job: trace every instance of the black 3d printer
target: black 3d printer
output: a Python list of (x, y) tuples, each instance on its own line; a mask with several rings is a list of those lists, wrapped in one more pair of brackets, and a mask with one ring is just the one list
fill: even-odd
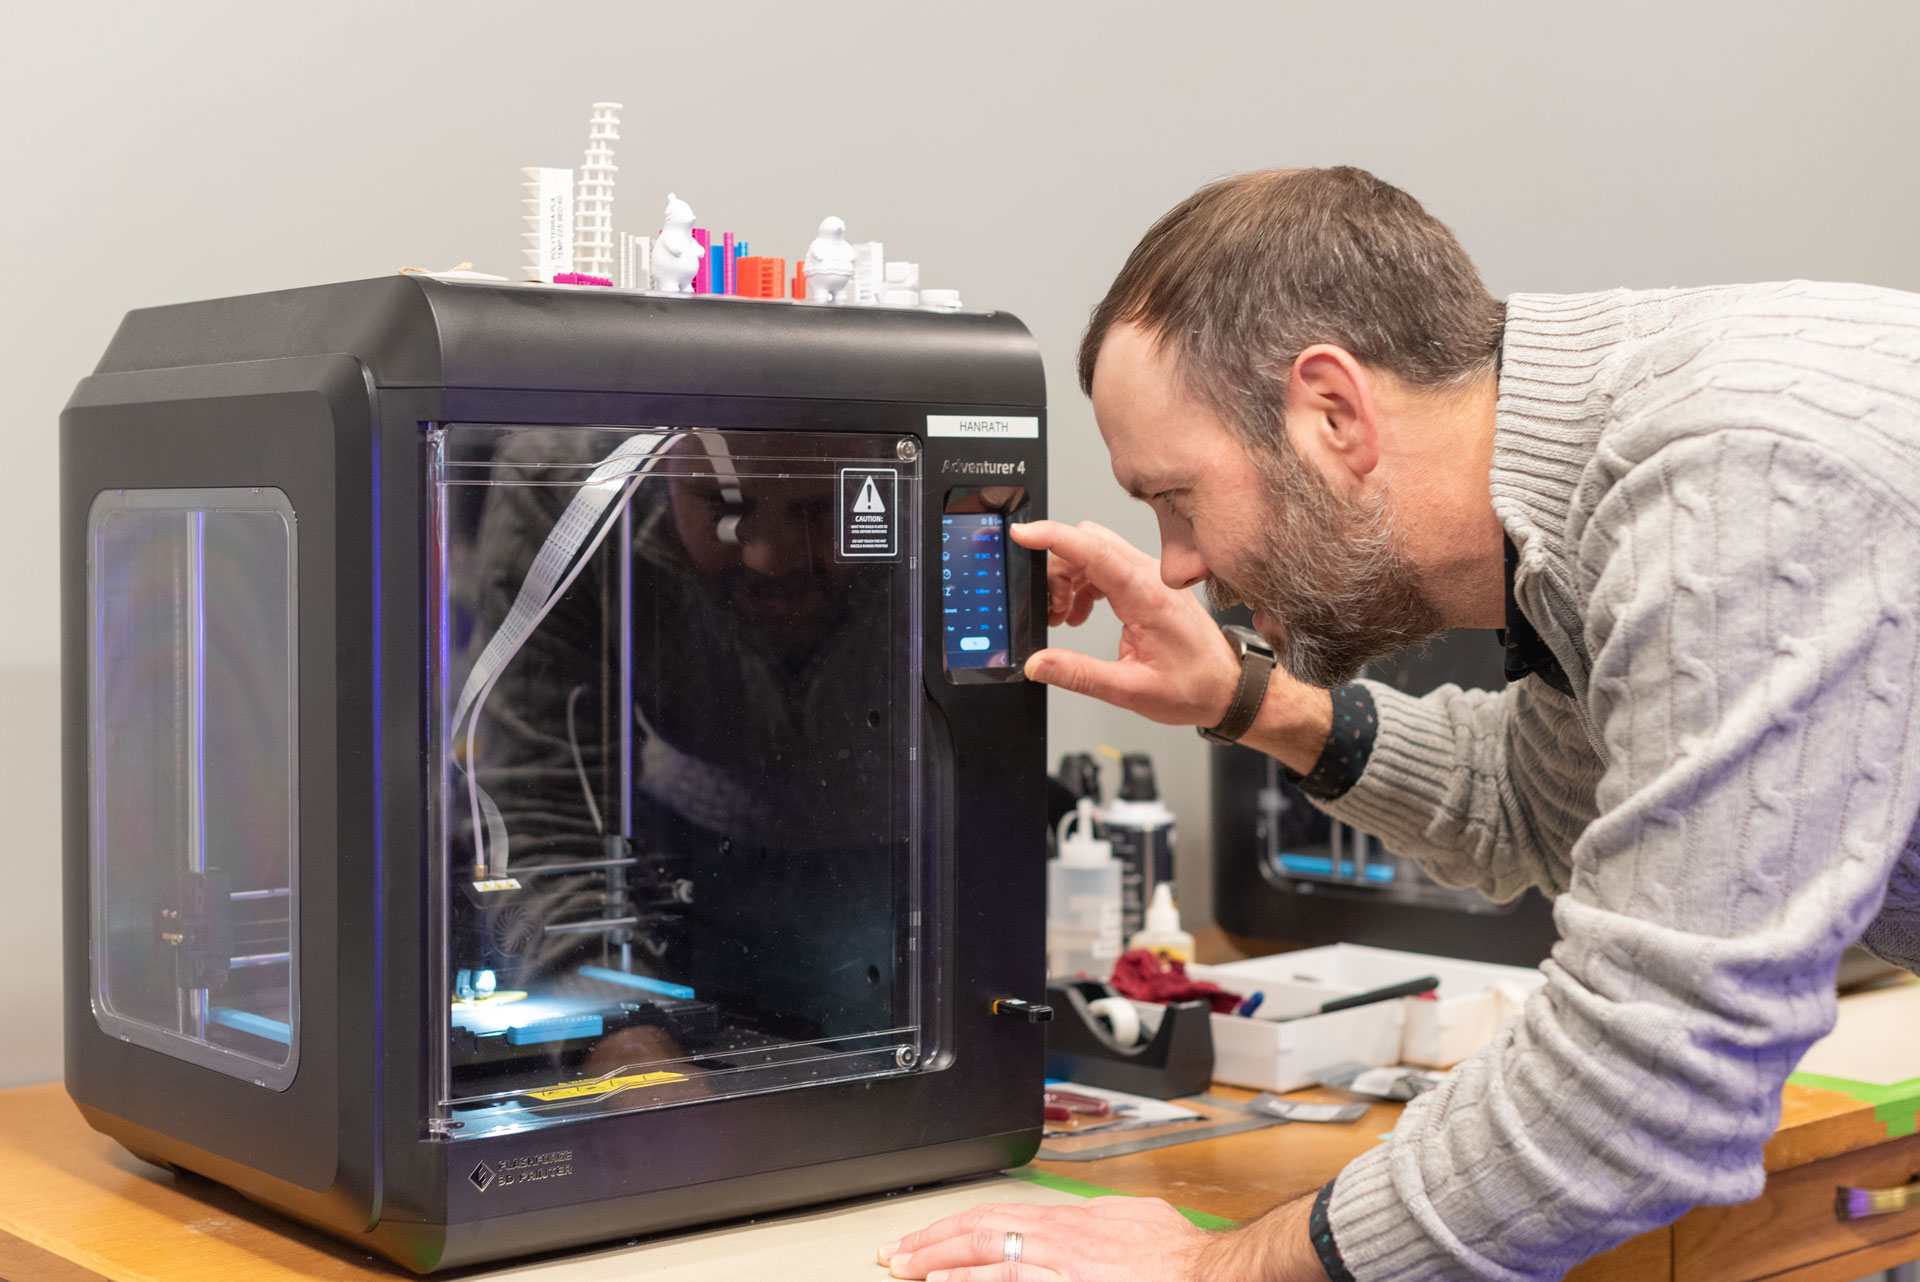
[(1044, 576), (1005, 528), (1045, 510), (1044, 377), (1032, 339), (1014, 318), (389, 278), (133, 312), (62, 416), (67, 1087), (91, 1124), (146, 1159), (195, 1171), (421, 1272), (1015, 1166), (1032, 1156), (1041, 1128), (1043, 947), (1044, 691), (1020, 675), (1044, 628)]
[[(1395, 852), (1374, 837), (1322, 814), (1287, 778), (1277, 760), (1236, 744), (1212, 749), (1211, 802), (1214, 839), (1214, 907), (1217, 921), (1229, 932), (1278, 947), (1354, 943), (1530, 967), (1545, 958), (1557, 937), (1549, 902), (1534, 889), (1505, 904), (1494, 904), (1473, 891), (1448, 888), (1428, 878), (1412, 859)], [(1455, 630), (1425, 646), (1403, 651), (1368, 666), (1364, 675), (1418, 696), (1450, 682), (1463, 688), (1498, 689), (1504, 685), (1504, 653), (1491, 632)], [(1222, 614), (1223, 622), (1249, 623), (1244, 606)]]

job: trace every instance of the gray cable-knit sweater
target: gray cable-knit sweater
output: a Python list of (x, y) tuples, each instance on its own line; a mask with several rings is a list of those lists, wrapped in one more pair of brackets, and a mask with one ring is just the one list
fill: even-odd
[(1381, 729), (1362, 779), (1328, 810), (1418, 860), (1435, 878), (1504, 900), (1533, 885), (1554, 896), (1559, 934), (1542, 989), (1493, 1043), (1408, 1108), (1390, 1140), (1350, 1164), (1336, 1181), (1329, 1216), (1339, 1250), (1358, 1281), (1554, 1278), (1585, 1258), (1701, 1204), (1745, 1202), (1763, 1189), (1762, 1148), (1777, 1124), (1783, 1080), (1835, 1019), (1834, 975), (1839, 954), (1856, 939), (1910, 970), (1920, 963), (1920, 702), (1920, 296), (1855, 285), (1793, 284), (1509, 299), (1491, 486), (1494, 509), (1517, 549), (1516, 600), (1572, 678), (1572, 699), (1531, 676), (1499, 693), (1444, 688), (1417, 699), (1374, 684)]

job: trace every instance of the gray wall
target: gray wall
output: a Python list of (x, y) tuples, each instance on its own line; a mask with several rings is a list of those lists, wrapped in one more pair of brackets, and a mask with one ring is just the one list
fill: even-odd
[[(517, 264), (518, 166), (578, 164), (593, 99), (624, 101), (616, 225), (650, 231), (669, 187), (690, 200), (704, 225), (743, 230), (761, 251), (794, 257), (824, 213), (922, 263), (927, 280), (1024, 317), (1046, 348), (1054, 398), (1055, 514), (1103, 521), (1152, 547), (1152, 522), (1113, 487), (1070, 362), (1085, 314), (1145, 225), (1198, 184), (1231, 171), (1275, 165), (1362, 164), (1409, 189), (1458, 231), (1496, 293), (1811, 276), (1920, 287), (1913, 138), (1920, 121), (1920, 9), (1904, 3), (1255, 3), (675, 4), (134, 4), (113, 0), (10, 14), (0, 118), (10, 176), (0, 226), (7, 253), (0, 341), (4, 458), (11, 486), (0, 521), (0, 814), (7, 822), (8, 911), (0, 931), (0, 1087), (57, 1075), (56, 589), (52, 548), (56, 413), (129, 307), (472, 261), (503, 273)], [(1209, 920), (1205, 758), (1194, 736), (1056, 696), (1052, 751), (1103, 743), (1152, 751), (1183, 828), (1182, 900), (1190, 924)], [(1104, 619), (1074, 640), (1110, 653), (1118, 630)]]

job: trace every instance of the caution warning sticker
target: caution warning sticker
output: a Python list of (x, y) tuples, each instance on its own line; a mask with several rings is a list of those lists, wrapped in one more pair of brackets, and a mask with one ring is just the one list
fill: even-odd
[(883, 468), (843, 468), (840, 472), (839, 503), (840, 556), (847, 558), (877, 559), (897, 557), (899, 550), (897, 509), (899, 504), (897, 469)]

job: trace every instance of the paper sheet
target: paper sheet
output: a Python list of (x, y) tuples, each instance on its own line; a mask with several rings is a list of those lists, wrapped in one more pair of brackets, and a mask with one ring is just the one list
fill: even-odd
[(1879, 1085), (1893, 1085), (1920, 1077), (1920, 988), (1920, 984), (1902, 983), (1897, 986), (1846, 995), (1839, 1001), (1839, 1017), (1833, 1032), (1812, 1046), (1798, 1066), (1798, 1071)]

